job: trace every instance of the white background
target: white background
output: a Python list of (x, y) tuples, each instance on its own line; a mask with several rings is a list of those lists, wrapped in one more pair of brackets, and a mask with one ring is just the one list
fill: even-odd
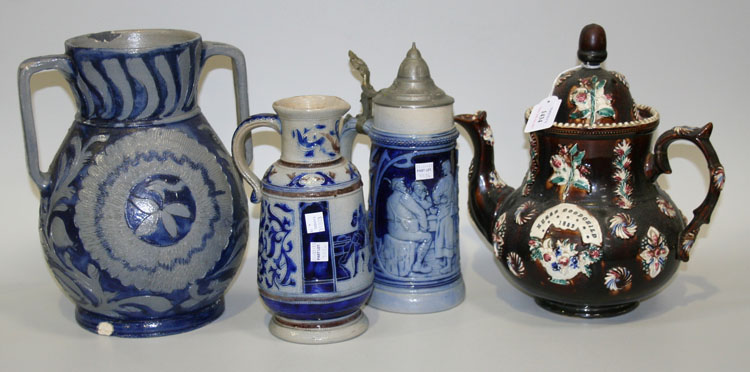
[[(750, 312), (748, 229), (747, 107), (750, 59), (748, 46), (750, 5), (746, 2), (670, 1), (461, 1), (274, 1), (119, 1), (4, 0), (0, 6), (0, 32), (4, 38), (0, 59), (0, 146), (3, 150), (0, 269), (0, 368), (6, 370), (204, 370), (511, 370), (655, 370), (667, 367), (676, 370), (745, 369), (750, 360), (747, 337)], [(546, 312), (503, 279), (490, 250), (466, 215), (466, 174), (473, 149), (463, 136), (459, 139), (461, 192), (461, 265), (467, 287), (465, 303), (447, 312), (424, 315), (399, 315), (366, 308), (371, 328), (359, 338), (335, 345), (305, 346), (281, 342), (266, 331), (270, 317), (258, 297), (255, 283), (258, 207), (252, 205), (251, 235), (243, 269), (227, 295), (227, 310), (221, 318), (200, 330), (168, 337), (135, 340), (100, 337), (84, 331), (74, 322), (74, 308), (57, 287), (44, 262), (37, 233), (39, 196), (26, 171), (16, 83), (16, 66), (27, 57), (62, 53), (64, 39), (85, 33), (132, 28), (177, 28), (198, 31), (204, 39), (229, 43), (241, 48), (248, 60), (251, 112), (269, 112), (274, 100), (295, 95), (317, 93), (339, 95), (359, 111), (359, 84), (349, 71), (347, 50), (352, 49), (369, 64), (375, 88), (388, 87), (412, 41), (416, 41), (438, 85), (455, 98), (456, 114), (486, 109), (495, 133), (496, 163), (502, 176), (510, 185), (519, 185), (528, 164), (528, 146), (522, 131), (524, 110), (546, 96), (557, 73), (575, 65), (579, 28), (593, 21), (602, 24), (607, 31), (609, 56), (606, 67), (627, 75), (635, 101), (655, 107), (661, 114), (660, 132), (677, 125), (716, 124), (712, 140), (728, 173), (728, 183), (710, 224), (702, 229), (690, 262), (682, 266), (669, 286), (628, 315), (606, 320), (571, 319)], [(32, 82), (42, 163), (45, 170), (74, 117), (73, 100), (62, 77), (52, 72), (37, 75)], [(688, 216), (704, 197), (709, 180), (702, 154), (689, 143), (677, 143), (670, 148), (674, 174), (658, 180)], [(210, 60), (203, 75), (198, 103), (226, 144), (235, 123), (229, 59), (222, 57)], [(279, 155), (279, 140), (271, 131), (256, 134), (255, 171), (263, 172)], [(368, 140), (359, 138), (354, 162), (367, 175)]]

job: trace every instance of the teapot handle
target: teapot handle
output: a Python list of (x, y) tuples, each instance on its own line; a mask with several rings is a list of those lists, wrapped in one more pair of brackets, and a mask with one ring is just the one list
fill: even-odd
[(25, 141), (27, 166), (31, 177), (34, 182), (40, 190), (47, 188), (50, 183), (50, 177), (48, 172), (44, 172), (40, 169), (38, 147), (33, 111), (30, 81), (32, 76), (38, 72), (49, 70), (58, 70), (68, 82), (73, 93), (76, 94), (75, 81), (71, 59), (66, 55), (52, 55), (32, 58), (26, 60), (20, 64), (18, 71), (18, 85), (22, 123)]
[(232, 155), (234, 163), (243, 177), (250, 185), (252, 189), (250, 200), (254, 203), (258, 203), (262, 195), (261, 182), (259, 178), (250, 170), (249, 166), (252, 159), (252, 145), (249, 140), (251, 137), (251, 131), (256, 128), (265, 127), (271, 128), (281, 134), (281, 122), (276, 114), (256, 114), (244, 120), (235, 131), (232, 140)]
[(710, 222), (710, 218), (724, 185), (725, 177), (724, 169), (709, 139), (713, 128), (713, 123), (708, 123), (702, 127), (676, 127), (662, 134), (656, 141), (653, 157), (647, 163), (646, 174), (651, 182), (655, 182), (659, 175), (664, 173), (668, 174), (672, 172), (668, 157), (668, 148), (671, 143), (677, 140), (687, 140), (698, 146), (706, 159), (711, 178), (707, 195), (699, 207), (693, 211), (694, 216), (681, 233), (679, 239), (680, 245), (677, 252), (677, 258), (685, 262), (689, 261), (689, 254), (701, 226)]

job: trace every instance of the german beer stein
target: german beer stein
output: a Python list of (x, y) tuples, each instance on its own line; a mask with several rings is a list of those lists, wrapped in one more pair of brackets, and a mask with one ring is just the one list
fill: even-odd
[(369, 304), (382, 310), (404, 313), (429, 313), (449, 309), (462, 302), (465, 292), (459, 261), (457, 160), (456, 141), (458, 133), (453, 121), (452, 105), (454, 100), (435, 85), (430, 75), (429, 68), (414, 44), (400, 66), (397, 77), (391, 87), (376, 92), (369, 83), (369, 70), (363, 61), (350, 52), (351, 66), (362, 75), (362, 95), (363, 113), (355, 118), (349, 118), (342, 133), (342, 148), (347, 156), (351, 156), (352, 142), (357, 131), (368, 135), (372, 143), (370, 158), (370, 186), (368, 215), (371, 223), (371, 237), (375, 254), (375, 289)]

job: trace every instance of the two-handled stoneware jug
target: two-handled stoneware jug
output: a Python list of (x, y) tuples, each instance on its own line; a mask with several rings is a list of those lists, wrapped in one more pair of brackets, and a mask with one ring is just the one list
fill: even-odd
[[(65, 54), (28, 59), (19, 66), (18, 82), (29, 172), (41, 193), (40, 232), (46, 262), (67, 296), (76, 304), (76, 319), (83, 328), (100, 334), (127, 337), (159, 336), (195, 329), (217, 318), (224, 310), (223, 296), (240, 265), (247, 239), (248, 212), (242, 182), (229, 155), (197, 106), (197, 88), (202, 66), (213, 55), (228, 55), (233, 61), (238, 120), (248, 115), (246, 72), (244, 57), (238, 49), (222, 43), (204, 42), (195, 32), (172, 30), (126, 30), (83, 35), (65, 41)], [(31, 100), (30, 79), (37, 72), (56, 69), (66, 78), (76, 99), (78, 113), (47, 173), (39, 169), (36, 136)]]
[[(277, 114), (253, 115), (242, 123), (235, 133), (233, 141), (233, 154), (236, 165), (253, 189), (251, 200), (261, 204), (259, 233), (257, 278), (260, 296), (274, 315), (269, 326), (271, 333), (287, 341), (310, 344), (330, 343), (350, 339), (364, 332), (368, 326), (368, 319), (360, 309), (371, 295), (374, 277), (371, 249), (368, 238), (361, 177), (356, 168), (340, 154), (339, 128), (341, 119), (351, 106), (343, 100), (332, 96), (299, 96), (278, 100), (272, 105)], [(272, 128), (281, 135), (281, 158), (272, 164), (261, 180), (250, 170), (245, 143), (253, 130), (262, 127)]]
[[(724, 184), (724, 170), (709, 140), (712, 129), (711, 123), (700, 128), (676, 127), (662, 134), (656, 141), (653, 153), (649, 150), (660, 117), (655, 109), (634, 103), (623, 75), (602, 69), (600, 65), (606, 57), (605, 31), (598, 25), (589, 25), (582, 30), (578, 55), (583, 63), (582, 67), (562, 74), (555, 82), (554, 94), (563, 101), (551, 128), (530, 133), (530, 165), (523, 185), (515, 190), (501, 181), (493, 165), (492, 134), (484, 113), (457, 116), (455, 120), (467, 130), (475, 149), (469, 176), (470, 213), (485, 238), (491, 242), (508, 278), (533, 297), (541, 307), (558, 313), (582, 317), (608, 317), (628, 312), (667, 283), (682, 262), (687, 260), (700, 226), (708, 221)], [(671, 172), (667, 154), (668, 146), (676, 140), (689, 140), (702, 151), (708, 164), (711, 179), (707, 197), (695, 211), (693, 219), (688, 223), (669, 197), (655, 182), (660, 175)]]

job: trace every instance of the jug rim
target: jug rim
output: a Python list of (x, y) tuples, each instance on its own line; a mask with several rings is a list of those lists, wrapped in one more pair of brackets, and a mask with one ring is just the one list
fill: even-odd
[(282, 116), (294, 116), (302, 114), (304, 115), (339, 116), (348, 111), (351, 107), (346, 101), (339, 97), (327, 95), (301, 95), (281, 99), (274, 102), (272, 106), (277, 113)]
[(81, 49), (113, 50), (114, 51), (144, 51), (168, 47), (195, 42), (201, 39), (200, 34), (191, 31), (176, 29), (128, 29), (126, 30), (118, 30), (106, 31), (81, 35), (71, 38), (65, 41), (66, 48)]

